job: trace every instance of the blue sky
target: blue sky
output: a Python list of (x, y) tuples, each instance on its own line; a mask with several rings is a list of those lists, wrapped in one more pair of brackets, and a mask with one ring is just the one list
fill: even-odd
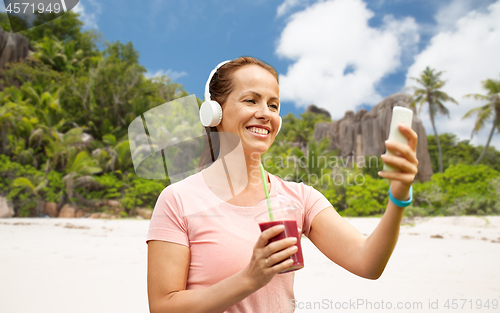
[[(447, 82), (444, 90), (454, 97), (461, 105), (447, 104), (451, 112), (450, 117), (438, 117), (437, 122), (438, 132), (453, 132), (463, 139), (469, 139), (474, 120), (460, 120), (464, 113), (482, 103), (462, 97), (468, 93), (482, 93), (480, 81), (489, 78), (499, 79), (500, 70), (498, 56), (500, 52), (500, 1), (486, 0), (376, 0), (372, 1), (352, 0), (246, 0), (242, 1), (186, 0), (181, 1), (161, 0), (138, 1), (122, 0), (81, 0), (74, 10), (81, 14), (87, 29), (96, 28), (110, 41), (132, 42), (140, 54), (140, 62), (151, 75), (163, 73), (170, 76), (190, 93), (203, 99), (203, 88), (209, 73), (218, 62), (244, 55), (256, 57), (275, 67), (280, 76), (280, 96), (282, 100), (282, 114), (303, 112), (308, 104), (313, 103), (330, 111), (334, 119), (342, 118), (346, 110), (368, 109), (384, 98), (414, 84), (409, 77), (415, 77), (428, 65), (444, 72), (443, 77)], [(491, 123), (472, 140), (476, 144), (485, 144)], [(427, 111), (423, 109), (421, 117), (428, 134), (432, 132)], [(500, 134), (494, 137), (493, 144), (500, 150)]]

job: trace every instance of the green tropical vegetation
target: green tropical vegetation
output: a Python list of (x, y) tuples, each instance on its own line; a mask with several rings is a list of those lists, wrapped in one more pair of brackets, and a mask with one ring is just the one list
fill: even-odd
[[(129, 146), (128, 126), (137, 117), (156, 106), (189, 95), (182, 87), (165, 76), (147, 79), (145, 68), (138, 63), (139, 55), (132, 43), (104, 42), (100, 33), (82, 30), (83, 25), (76, 13), (70, 12), (51, 22), (22, 32), (37, 51), (20, 62), (7, 64), (0, 77), (3, 89), (0, 93), (0, 196), (6, 197), (14, 205), (15, 215), (20, 217), (43, 216), (43, 203), (54, 202), (60, 208), (67, 203), (82, 209), (87, 214), (112, 211), (111, 207), (101, 204), (108, 200), (119, 201), (121, 208), (120, 217), (133, 216), (137, 207), (153, 208), (161, 191), (170, 183), (169, 178), (150, 180), (141, 178), (135, 173)], [(319, 122), (332, 122), (324, 114), (304, 113), (299, 116), (289, 114), (283, 117), (283, 126), (273, 145), (262, 157), (264, 168), (285, 180), (308, 184), (321, 191), (342, 216), (376, 216), (383, 213), (387, 204), (388, 181), (376, 175), (383, 165), (380, 156), (366, 156), (364, 164), (356, 164), (340, 158), (326, 137), (319, 142), (314, 139), (314, 127)], [(500, 214), (500, 152), (489, 146), (490, 138), (484, 147), (471, 145), (468, 140), (459, 141), (454, 134), (438, 134), (427, 137), (432, 166), (435, 173), (429, 182), (414, 184), (414, 203), (405, 209), (406, 216), (477, 214)], [(427, 69), (418, 81), (424, 88), (415, 90), (413, 102), (422, 106), (425, 102), (429, 105), (432, 123), (436, 113), (449, 113), (441, 102), (453, 100), (439, 90), (444, 84), (439, 78), (441, 73)], [(479, 113), (476, 125), (482, 125), (491, 117), (498, 121), (498, 89), (491, 89), (489, 83), (484, 85), (489, 94), (473, 97), (489, 102), (475, 111)], [(0, 12), (0, 24), (6, 32), (11, 29), (5, 14)], [(182, 117), (185, 112), (178, 110), (176, 118)]]
[[(459, 140), (455, 134), (447, 133), (439, 134), (439, 139), (442, 148), (443, 162), (443, 169), (446, 170), (451, 165), (458, 165), (462, 164), (467, 165), (475, 164), (481, 153), (484, 153), (481, 163), (495, 170), (500, 172), (500, 152), (493, 147), (488, 147), (486, 151), (482, 145), (476, 146), (471, 145), (469, 140)], [(431, 157), (431, 163), (434, 174), (439, 172), (439, 159), (436, 139), (434, 135), (427, 135), (429, 156)]]
[[(1, 75), (4, 88), (0, 93), (0, 155), (1, 159), (0, 182), (0, 193), (13, 202), (17, 216), (40, 216), (42, 201), (58, 203), (59, 208), (64, 202), (93, 210), (92, 204), (99, 199), (119, 199), (127, 211), (136, 206), (152, 207), (161, 191), (167, 185), (167, 180), (152, 181), (139, 178), (134, 172), (127, 134), (127, 127), (137, 116), (162, 103), (188, 95), (181, 86), (173, 82), (167, 77), (145, 78), (145, 68), (138, 63), (139, 55), (132, 43), (102, 42), (102, 35), (94, 31), (82, 31), (83, 24), (72, 10), (49, 23), (21, 32), (36, 50), (31, 56), (17, 63), (7, 64)], [(0, 13), (0, 24), (6, 32), (11, 30), (6, 13)]]
[[(379, 156), (365, 156), (365, 162), (358, 167), (354, 162), (347, 165), (337, 156), (337, 152), (330, 149), (330, 143), (326, 137), (320, 142), (316, 142), (313, 137), (315, 122), (330, 121), (322, 114), (303, 113), (299, 118), (291, 114), (283, 118), (284, 124), (282, 130), (271, 148), (262, 157), (264, 168), (285, 180), (300, 182), (310, 185), (324, 194), (341, 216), (378, 216), (384, 213), (388, 199), (387, 191), (389, 187), (388, 181), (376, 175), (384, 166)], [(470, 214), (482, 215), (491, 214), (500, 214), (500, 152), (489, 146), (481, 165), (475, 165), (475, 161), (484, 149), (484, 146), (474, 146), (467, 140), (458, 140), (455, 134), (445, 133), (438, 136), (442, 145), (443, 173), (439, 173), (439, 155), (435, 135), (427, 135), (429, 153), (434, 174), (430, 181), (422, 183), (417, 181), (414, 185), (414, 202), (403, 211), (406, 216), (451, 215)], [(306, 132), (308, 136), (302, 140), (308, 143), (302, 151), (298, 147), (302, 145), (294, 137), (296, 133), (292, 131), (291, 125), (298, 125), (301, 120), (312, 120)]]

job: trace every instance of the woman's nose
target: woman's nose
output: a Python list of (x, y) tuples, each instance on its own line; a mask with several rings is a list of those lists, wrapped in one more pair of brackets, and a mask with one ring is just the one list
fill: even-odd
[(269, 108), (267, 104), (263, 103), (258, 106), (256, 112), (255, 111), (255, 116), (258, 118), (263, 118), (267, 120), (271, 118), (271, 115), (272, 113)]

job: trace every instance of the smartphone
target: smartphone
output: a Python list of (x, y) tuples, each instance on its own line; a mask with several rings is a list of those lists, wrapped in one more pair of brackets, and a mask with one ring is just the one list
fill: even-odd
[[(412, 123), (413, 115), (413, 111), (407, 108), (399, 106), (395, 106), (393, 109), (389, 135), (388, 140), (408, 144), (407, 138), (399, 131), (398, 126), (399, 124), (403, 124), (407, 125), (411, 127)], [(391, 172), (398, 171), (398, 169), (394, 167), (384, 163), (383, 171), (389, 171)], [(395, 155), (389, 150), (387, 150), (386, 155)]]

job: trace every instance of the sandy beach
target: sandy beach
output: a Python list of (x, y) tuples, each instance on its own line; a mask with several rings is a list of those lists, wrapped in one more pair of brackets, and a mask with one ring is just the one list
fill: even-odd
[[(403, 222), (398, 243), (383, 275), (377, 280), (367, 280), (354, 275), (328, 260), (306, 237), (302, 239), (305, 268), (296, 272), (294, 290), (296, 312), (384, 312), (388, 310), (396, 312), (500, 312), (500, 216), (470, 217), (441, 217), (407, 220)], [(146, 281), (147, 261), (147, 247), (145, 240), (150, 220), (43, 219), (26, 218), (0, 219), (0, 313), (45, 312), (49, 313), (118, 312), (149, 312)], [(369, 235), (379, 222), (380, 218), (346, 218), (350, 223), (364, 234)]]

